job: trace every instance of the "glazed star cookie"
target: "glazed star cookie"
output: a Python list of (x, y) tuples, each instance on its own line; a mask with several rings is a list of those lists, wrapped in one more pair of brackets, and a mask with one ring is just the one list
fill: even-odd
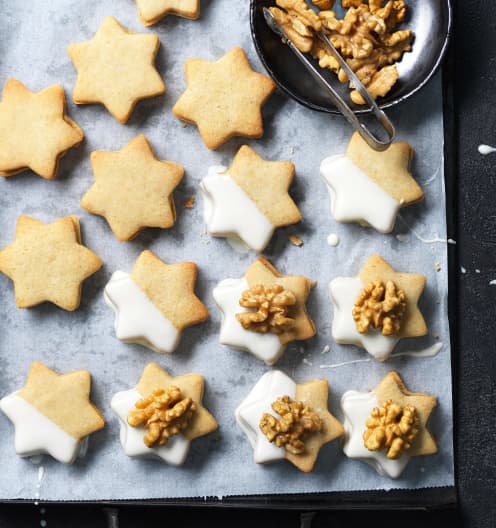
[(95, 179), (95, 183), (82, 198), (81, 206), (89, 212), (105, 217), (113, 232), (120, 241), (126, 241), (133, 238), (145, 227), (169, 228), (175, 224), (176, 212), (172, 193), (183, 177), (184, 169), (181, 165), (171, 162), (157, 159), (145, 135), (139, 135), (127, 144), (122, 150), (114, 152), (97, 151), (91, 154), (91, 161)]
[(165, 86), (154, 65), (155, 58), (160, 45), (159, 37), (151, 34), (137, 34), (123, 27), (112, 17), (106, 17), (92, 40), (69, 45), (68, 53), (78, 73), (73, 95), (74, 102), (80, 104), (101, 103), (121, 123), (126, 123), (138, 101), (165, 93)]
[(207, 227), (207, 231), (210, 235), (231, 239), (258, 252), (263, 251), (270, 240), (276, 228), (296, 223), (301, 220), (301, 213), (289, 195), (288, 190), (294, 175), (294, 164), (288, 161), (266, 161), (248, 146), (242, 146), (236, 155), (230, 168), (215, 166), (210, 168), (208, 176), (201, 181), (200, 187), (204, 196), (204, 217)]
[(235, 412), (236, 420), (248, 439), (254, 451), (254, 462), (259, 463), (269, 463), (286, 459), (303, 472), (312, 471), (322, 446), (343, 435), (344, 431), (343, 426), (328, 410), (328, 382), (324, 380), (315, 380), (298, 385), (290, 378), (280, 371), (275, 370), (264, 374)]
[(314, 336), (316, 332), (315, 325), (308, 315), (305, 304), (311, 289), (311, 281), (307, 277), (282, 275), (265, 259), (260, 256), (248, 269), (244, 276), (238, 279), (228, 279), (221, 281), (213, 291), (213, 297), (222, 314), (220, 333), (221, 344), (249, 352), (268, 365), (274, 364), (282, 355), (287, 344), (296, 340), (305, 340)]
[(65, 374), (58, 374), (38, 361), (31, 366), (24, 388), (0, 399), (0, 409), (11, 421), (15, 427), (15, 451), (21, 457), (49, 454), (58, 461), (69, 464), (74, 462), (78, 456), (85, 456), (89, 435), (103, 428), (105, 423), (103, 416), (90, 400), (91, 377), (89, 372), (84, 370), (76, 371)]
[(277, 86), (269, 77), (252, 71), (243, 48), (234, 48), (217, 61), (213, 62), (200, 59), (189, 59), (185, 64), (185, 69), (187, 88), (173, 108), (174, 115), (183, 120), (197, 125), (201, 136), (208, 149), (216, 149), (231, 138), (235, 136), (258, 138), (263, 135), (263, 126), (261, 108)]
[(56, 178), (59, 159), (71, 148), (80, 144), (84, 136), (83, 132), (77, 124), (65, 114), (66, 102), (63, 88), (57, 85), (51, 86), (37, 93), (32, 92), (16, 79), (8, 79), (4, 86), (0, 108), (0, 176), (8, 177), (29, 169), (46, 179)]
[(387, 374), (374, 391), (369, 392), (347, 391), (342, 397), (341, 404), (344, 416), (345, 437), (343, 447), (344, 453), (350, 458), (364, 461), (371, 465), (380, 475), (398, 478), (412, 457), (436, 454), (437, 450), (436, 442), (427, 427), (428, 420), (437, 404), (437, 398), (429, 394), (410, 392), (396, 372), (392, 371)]
[(200, 0), (136, 0), (136, 4), (138, 8), (140, 18), (142, 23), (146, 26), (154, 25), (167, 15), (174, 15), (190, 19), (197, 19), (200, 14)]
[(19, 216), (17, 223), (15, 241), (0, 251), (0, 271), (9, 277), (14, 283), (17, 308), (29, 308), (45, 302), (50, 302), (65, 310), (72, 311), (79, 307), (81, 295), (82, 282), (101, 268), (102, 262), (100, 258), (82, 244), (81, 239), (79, 219), (74, 216), (68, 216), (47, 224), (28, 216)]
[(423, 199), (424, 195), (422, 190), (410, 173), (410, 164), (413, 154), (413, 148), (407, 143), (393, 143), (386, 151), (378, 152), (370, 148), (357, 132), (352, 137), (345, 155), (327, 157), (322, 163), (320, 171), (330, 193), (332, 214), (338, 222), (357, 222), (363, 225), (370, 226), (383, 233), (390, 233), (394, 227), (397, 215), (400, 209)]
[(363, 348), (378, 360), (383, 361), (387, 359), (400, 339), (410, 337), (419, 337), (427, 334), (427, 326), (417, 304), (426, 284), (425, 276), (411, 273), (397, 272), (380, 256), (374, 255), (369, 258), (357, 277), (338, 277), (331, 281), (329, 289), (334, 311), (332, 327), (332, 336), (338, 344), (352, 344)]
[(130, 274), (122, 271), (115, 271), (104, 290), (104, 300), (115, 311), (115, 332), (118, 339), (128, 343), (138, 343), (160, 353), (172, 353), (178, 345), (182, 331), (187, 327), (205, 321), (208, 317), (208, 310), (193, 292), (198, 268), (194, 262), (185, 262), (174, 264), (166, 264), (151, 252), (146, 250), (141, 253)]
[(130, 457), (145, 458), (154, 458), (175, 466), (180, 465), (184, 462), (188, 453), (191, 441), (217, 430), (217, 423), (215, 419), (202, 404), (204, 388), (204, 377), (198, 374), (189, 374), (173, 377), (155, 363), (150, 363), (145, 368), (137, 386), (132, 389), (115, 394), (111, 402), (112, 409), (119, 419), (120, 427), (120, 440), (125, 453)]

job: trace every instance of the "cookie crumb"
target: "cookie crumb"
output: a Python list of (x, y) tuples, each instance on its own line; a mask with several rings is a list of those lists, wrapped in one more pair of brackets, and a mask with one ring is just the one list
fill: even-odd
[(187, 128), (188, 124), (186, 122), (182, 122), (181, 125), (181, 126), (183, 129)]
[(300, 247), (304, 244), (303, 240), (296, 235), (292, 234), (290, 235), (288, 235), (288, 240), (294, 245), (298, 247)]
[(480, 269), (475, 269), (475, 273), (480, 274), (481, 273)]
[(461, 266), (460, 269), (460, 270), (462, 274), (466, 274), (466, 270), (467, 271), (465, 267)]
[(292, 147), (290, 149), (290, 154), (291, 156), (295, 154), (295, 149), (296, 148)]
[(494, 286), (496, 286), (496, 280), (491, 280), (489, 283), (489, 285)]
[(195, 204), (195, 197), (193, 196), (189, 197), (183, 202), (183, 208), (187, 209), (191, 209), (194, 208)]
[(434, 264), (434, 268), (436, 272), (437, 272), (441, 271), (441, 267), (439, 263), (437, 262)]
[(321, 354), (323, 355), (329, 352), (330, 351), (330, 347), (329, 345), (325, 345), (325, 346), (322, 351)]

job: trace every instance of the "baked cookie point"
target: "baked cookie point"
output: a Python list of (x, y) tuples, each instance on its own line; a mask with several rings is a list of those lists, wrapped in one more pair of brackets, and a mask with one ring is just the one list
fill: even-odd
[(141, 21), (146, 26), (150, 26), (155, 24), (168, 15), (174, 15), (190, 19), (197, 19), (200, 14), (200, 0), (135, 0)]

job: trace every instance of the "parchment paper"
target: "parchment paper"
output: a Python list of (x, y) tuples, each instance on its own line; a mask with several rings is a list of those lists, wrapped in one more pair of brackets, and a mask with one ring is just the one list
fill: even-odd
[[(13, 241), (17, 216), (26, 213), (47, 222), (72, 213), (81, 217), (83, 242), (104, 260), (104, 268), (84, 284), (81, 308), (72, 314), (47, 304), (30, 310), (16, 310), (12, 285), (4, 275), (0, 275), (0, 392), (2, 396), (22, 387), (31, 362), (38, 359), (61, 372), (84, 368), (91, 371), (93, 383), (92, 398), (106, 416), (106, 429), (91, 436), (87, 457), (68, 467), (45, 456), (42, 471), (29, 460), (15, 456), (13, 427), (4, 415), (0, 416), (0, 499), (35, 498), (58, 500), (129, 499), (426, 487), (454, 484), (453, 469), (450, 351), (446, 303), (447, 291), (446, 243), (423, 243), (409, 230), (409, 226), (425, 239), (446, 238), (445, 199), (443, 184), (443, 137), (440, 77), (435, 78), (417, 97), (388, 112), (398, 128), (398, 138), (413, 143), (416, 152), (412, 171), (426, 192), (425, 202), (405, 209), (393, 234), (385, 235), (354, 225), (337, 224), (331, 217), (327, 191), (319, 175), (319, 162), (328, 155), (344, 152), (352, 131), (343, 119), (311, 112), (280, 95), (273, 96), (264, 111), (266, 131), (263, 139), (247, 142), (269, 159), (292, 159), (298, 170), (292, 193), (304, 216), (301, 225), (278, 232), (265, 254), (281, 272), (304, 275), (318, 281), (307, 306), (319, 329), (316, 339), (290, 346), (277, 366), (300, 382), (320, 377), (330, 380), (330, 409), (342, 420), (339, 400), (344, 390), (373, 388), (388, 371), (396, 368), (411, 389), (436, 394), (440, 403), (432, 418), (431, 428), (439, 440), (439, 455), (412, 460), (399, 481), (380, 477), (368, 465), (345, 458), (337, 441), (323, 448), (314, 472), (305, 476), (286, 462), (261, 467), (252, 461), (252, 450), (234, 420), (234, 409), (268, 368), (252, 356), (218, 344), (220, 314), (210, 294), (218, 280), (241, 276), (257, 255), (236, 253), (225, 241), (204, 235), (201, 200), (198, 184), (210, 165), (228, 164), (244, 140), (233, 140), (216, 152), (206, 150), (195, 127), (184, 127), (171, 113), (171, 107), (185, 88), (183, 62), (190, 57), (217, 59), (233, 46), (243, 46), (256, 69), (262, 71), (250, 40), (248, 0), (203, 0), (201, 20), (190, 21), (171, 16), (152, 28), (143, 28), (132, 0), (111, 1), (39, 0), (0, 1), (0, 83), (13, 76), (35, 91), (56, 83), (63, 85), (69, 100), (77, 76), (65, 50), (70, 43), (91, 39), (105, 16), (112, 15), (132, 31), (158, 33), (162, 43), (156, 63), (167, 85), (167, 94), (139, 104), (127, 125), (121, 125), (98, 105), (76, 107), (69, 101), (69, 115), (85, 130), (86, 138), (81, 148), (71, 150), (61, 162), (58, 179), (48, 182), (30, 173), (0, 179), (0, 247)], [(355, 276), (369, 255), (380, 252), (398, 270), (424, 273), (429, 280), (421, 304), (432, 335), (400, 344), (400, 349), (419, 349), (436, 342), (435, 333), (444, 346), (436, 358), (392, 358), (384, 364), (373, 361), (324, 370), (319, 366), (369, 358), (363, 350), (334, 344), (330, 334), (332, 310), (328, 297), (328, 283), (334, 276)], [(204, 403), (219, 421), (219, 431), (194, 442), (184, 467), (175, 468), (153, 461), (129, 460), (120, 448), (117, 419), (109, 408), (112, 394), (135, 386), (145, 364), (154, 360), (175, 375), (192, 371), (202, 373), (207, 381)], [(176, 354), (164, 357), (140, 346), (122, 344), (114, 337), (114, 314), (103, 302), (102, 289), (115, 269), (129, 271), (140, 252), (147, 247), (169, 262), (193, 260), (199, 264), (198, 293), (212, 313), (208, 323), (186, 330)], [(146, 133), (160, 158), (183, 163), (186, 175), (176, 194), (178, 224), (169, 231), (148, 229), (131, 242), (119, 243), (102, 218), (87, 214), (79, 206), (80, 198), (93, 182), (88, 154), (94, 150), (117, 150), (139, 133)], [(295, 247), (286, 241), (288, 233), (298, 234), (305, 242), (302, 248)], [(326, 244), (328, 233), (337, 233), (342, 241), (336, 249)], [(183, 201), (194, 194), (198, 198), (194, 210), (182, 209)]]

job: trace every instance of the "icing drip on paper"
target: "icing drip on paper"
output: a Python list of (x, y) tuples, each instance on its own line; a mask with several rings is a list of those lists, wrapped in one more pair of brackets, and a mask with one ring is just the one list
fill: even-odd
[[(440, 238), (437, 234), (434, 238), (428, 239), (423, 237), (416, 231), (411, 227), (401, 214), (398, 214), (398, 218), (402, 221), (409, 231), (420, 241), (426, 244), (443, 243), (445, 244), (456, 245), (456, 241), (451, 238), (446, 239)], [(400, 235), (397, 235), (397, 239), (402, 241), (402, 238), (400, 238)], [(402, 237), (405, 235), (401, 235)]]
[[(389, 359), (392, 359), (403, 356), (417, 357), (418, 358), (433, 357), (437, 355), (441, 350), (443, 346), (443, 343), (436, 343), (422, 350), (412, 351), (404, 351), (393, 353), (389, 357)], [(332, 369), (350, 365), (360, 363), (364, 363), (372, 361), (371, 357), (366, 359), (355, 360), (328, 365), (324, 364), (320, 365), (320, 369)]]
[(328, 235), (327, 240), (327, 244), (332, 247), (336, 247), (339, 245), (340, 241), (340, 239), (338, 235), (334, 233), (332, 233)]
[(482, 144), (478, 146), (478, 152), (483, 155), (487, 155), (496, 152), (496, 148), (490, 146), (488, 145)]

